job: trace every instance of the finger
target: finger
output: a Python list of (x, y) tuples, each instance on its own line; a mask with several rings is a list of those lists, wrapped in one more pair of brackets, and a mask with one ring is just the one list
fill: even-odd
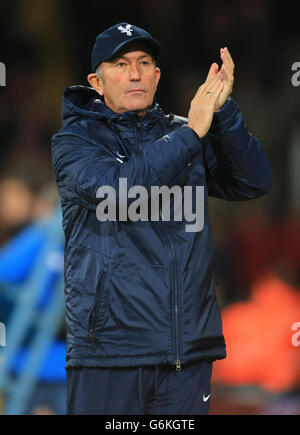
[(218, 75), (213, 73), (212, 70), (212, 66), (209, 73), (207, 80), (199, 87), (195, 96), (197, 98), (201, 98), (201, 94), (202, 96), (205, 92), (214, 90), (216, 84), (219, 79), (218, 80)]
[(224, 83), (218, 78), (211, 83), (211, 84), (203, 89), (203, 92), (211, 99), (215, 101), (219, 96), (223, 89), (224, 85)]
[(211, 78), (215, 76), (218, 73), (219, 67), (217, 63), (213, 63), (210, 68), (207, 76), (206, 81)]
[(217, 70), (219, 71), (215, 73), (217, 74), (211, 74), (208, 78), (204, 84), (204, 87), (207, 88), (211, 88), (215, 86), (219, 80), (223, 80), (222, 79), (223, 74), (222, 73), (220, 78), (220, 73), (221, 71)]
[(234, 80), (234, 75), (233, 68), (231, 66), (229, 67), (225, 65), (222, 65), (222, 67), (220, 71), (220, 75), (222, 73), (224, 76), (224, 80), (229, 83), (232, 83)]
[(233, 68), (234, 68), (234, 63), (230, 53), (227, 47), (225, 47), (221, 49), (221, 57), (224, 63), (228, 64), (229, 65)]
[(221, 70), (224, 65), (228, 67), (232, 67), (232, 65), (229, 58), (228, 57), (225, 52), (226, 51), (222, 51), (221, 54), (221, 58), (223, 62), (223, 63), (221, 68)]
[(234, 67), (230, 64), (232, 63), (227, 62), (227, 63), (224, 62), (221, 67), (220, 72), (224, 74), (224, 80), (229, 81), (233, 80), (234, 76)]
[(209, 72), (207, 80), (199, 87), (196, 94), (194, 98), (195, 101), (201, 101), (202, 98), (205, 97), (210, 94), (210, 96), (215, 94), (215, 89), (216, 91), (217, 86), (221, 81), (219, 77), (218, 78), (218, 73), (216, 73), (218, 69), (219, 68), (217, 64), (212, 64), (210, 69)]
[(223, 64), (220, 71), (221, 72), (224, 74), (226, 80), (229, 77), (232, 72), (232, 69), (229, 69), (227, 65)]
[(203, 88), (203, 92), (207, 93), (211, 93), (214, 94), (216, 90), (222, 81), (218, 76), (216, 76), (212, 79), (207, 81), (204, 86)]
[(228, 48), (229, 47), (225, 47), (224, 49), (226, 54), (227, 54), (228, 58), (230, 61), (233, 67), (234, 65), (234, 63), (232, 57)]
[(217, 102), (224, 88), (224, 82), (219, 81), (219, 82), (214, 92), (213, 97), (214, 105)]
[(226, 79), (226, 75), (224, 70), (221, 69), (219, 73), (218, 74), (218, 78), (222, 81), (224, 81)]

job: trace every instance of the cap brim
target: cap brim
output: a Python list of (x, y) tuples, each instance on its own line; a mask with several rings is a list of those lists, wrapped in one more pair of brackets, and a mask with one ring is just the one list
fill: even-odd
[(150, 39), (145, 37), (139, 37), (131, 38), (131, 39), (120, 44), (115, 48), (111, 55), (107, 60), (109, 60), (116, 56), (119, 51), (124, 47), (129, 44), (136, 41), (141, 41), (145, 42), (145, 45), (148, 45), (150, 49), (153, 53), (156, 58), (160, 55), (163, 49), (163, 48), (159, 42), (154, 39)]

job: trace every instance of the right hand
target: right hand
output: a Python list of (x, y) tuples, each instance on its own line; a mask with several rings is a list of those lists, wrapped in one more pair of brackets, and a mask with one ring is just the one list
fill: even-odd
[(210, 128), (212, 121), (214, 112), (217, 108), (216, 103), (224, 87), (223, 76), (219, 71), (218, 63), (213, 63), (210, 68), (206, 81), (199, 88), (196, 94), (192, 100), (188, 117), (188, 126), (194, 130), (198, 135), (201, 138), (206, 135)]

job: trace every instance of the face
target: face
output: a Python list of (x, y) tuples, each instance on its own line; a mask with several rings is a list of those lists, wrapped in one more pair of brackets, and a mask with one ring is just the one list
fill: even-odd
[(137, 111), (140, 117), (144, 116), (148, 108), (152, 105), (154, 97), (160, 77), (160, 69), (155, 66), (155, 62), (145, 46), (141, 44), (132, 44), (125, 50), (119, 53), (117, 57), (110, 61), (101, 63), (101, 70), (103, 78), (101, 78), (96, 74), (90, 74), (88, 78), (90, 85), (102, 96), (104, 96), (105, 104), (112, 110), (117, 113), (122, 113), (128, 111)]

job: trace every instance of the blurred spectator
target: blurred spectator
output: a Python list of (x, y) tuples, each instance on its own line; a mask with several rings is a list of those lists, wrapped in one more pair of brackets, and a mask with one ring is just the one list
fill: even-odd
[(227, 358), (214, 364), (213, 382), (225, 385), (245, 387), (250, 385), (259, 387), (269, 392), (280, 393), (300, 391), (300, 352), (298, 347), (292, 345), (292, 324), (300, 320), (300, 289), (292, 285), (280, 276), (274, 272), (264, 276), (253, 284), (249, 301), (233, 303), (223, 309), (223, 326), (225, 338), (227, 342)]
[(0, 246), (6, 242), (14, 235), (34, 220), (51, 214), (56, 206), (58, 199), (57, 191), (54, 182), (44, 183), (37, 191), (31, 186), (29, 182), (24, 181), (21, 177), (17, 177), (13, 175), (4, 177), (0, 180)]
[(0, 211), (0, 244), (2, 244), (8, 240), (14, 234), (30, 222), (32, 217), (32, 210), (35, 199), (33, 191), (29, 187), (28, 185), (21, 180), (13, 177), (8, 177), (0, 180), (0, 202), (1, 206)]

